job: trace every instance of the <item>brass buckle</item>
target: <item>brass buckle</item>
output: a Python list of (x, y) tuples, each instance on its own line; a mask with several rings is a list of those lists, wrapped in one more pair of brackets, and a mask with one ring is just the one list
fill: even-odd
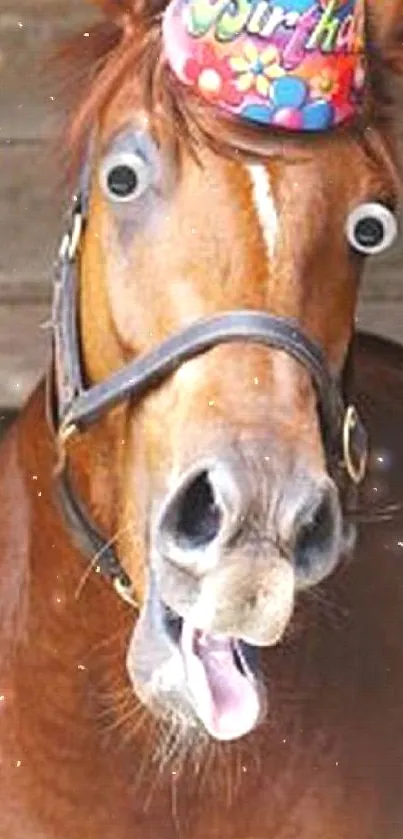
[(55, 433), (56, 453), (56, 462), (54, 468), (54, 473), (56, 476), (61, 474), (65, 467), (67, 456), (66, 445), (69, 439), (76, 433), (77, 429), (74, 424), (63, 426)]
[(74, 423), (70, 422), (63, 422), (59, 429), (57, 434), (60, 444), (64, 447), (70, 438), (77, 433), (77, 427)]
[(368, 447), (366, 439), (359, 447), (359, 452), (354, 452), (354, 434), (357, 429), (363, 434), (365, 433), (357, 410), (354, 405), (349, 405), (345, 414), (343, 428), (343, 459), (344, 465), (351, 480), (358, 486), (363, 480), (366, 473), (368, 461)]

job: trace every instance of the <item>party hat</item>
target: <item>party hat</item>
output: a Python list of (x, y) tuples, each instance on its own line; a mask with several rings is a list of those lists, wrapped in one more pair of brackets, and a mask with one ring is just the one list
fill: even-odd
[(365, 0), (171, 0), (165, 13), (163, 24), (164, 55), (176, 76), (206, 100), (233, 116), (256, 123), (280, 127), (293, 131), (323, 131), (352, 119), (362, 107), (366, 77), (365, 44)]

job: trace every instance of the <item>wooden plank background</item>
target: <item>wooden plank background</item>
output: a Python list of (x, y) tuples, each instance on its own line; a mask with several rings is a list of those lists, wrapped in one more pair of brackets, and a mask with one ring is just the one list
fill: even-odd
[[(50, 79), (43, 80), (38, 67), (54, 41), (74, 30), (85, 32), (94, 13), (84, 0), (0, 0), (0, 353), (0, 406), (19, 406), (33, 386), (45, 364), (48, 350), (48, 335), (41, 325), (48, 320), (52, 267), (62, 221), (62, 199), (57, 186), (60, 180), (49, 146), (49, 140), (54, 137), (57, 124), (58, 101)], [(386, 257), (375, 260), (369, 266), (363, 287), (357, 319), (360, 326), (403, 341), (403, 234), (398, 244)]]

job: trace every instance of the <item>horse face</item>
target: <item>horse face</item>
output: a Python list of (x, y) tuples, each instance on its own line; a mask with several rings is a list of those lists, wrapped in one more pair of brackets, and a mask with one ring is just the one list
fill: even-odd
[[(263, 715), (263, 692), (255, 660), (256, 648), (278, 644), (289, 625), (297, 592), (319, 583), (333, 571), (345, 549), (340, 493), (328, 473), (313, 385), (306, 370), (282, 351), (237, 343), (218, 347), (185, 364), (138, 404), (127, 407), (113, 433), (124, 447), (113, 497), (118, 510), (119, 552), (132, 578), (143, 583), (144, 605), (127, 655), (128, 672), (136, 691), (147, 704), (183, 717), (188, 727), (201, 723), (216, 739), (233, 739), (252, 729)], [(126, 88), (108, 111), (102, 127), (82, 261), (81, 311), (86, 369), (93, 380), (102, 380), (134, 355), (138, 355), (195, 320), (229, 310), (258, 309), (295, 318), (302, 329), (322, 346), (334, 375), (341, 372), (353, 326), (361, 259), (357, 252), (355, 215), (368, 221), (364, 204), (377, 202), (385, 208), (385, 221), (378, 238), (379, 251), (388, 238), (388, 208), (394, 199), (394, 185), (380, 153), (374, 153), (370, 131), (366, 143), (347, 131), (306, 142), (296, 139), (262, 155), (221, 155), (208, 143), (199, 145), (196, 155), (182, 142), (177, 155), (161, 130), (156, 137), (145, 112), (127, 109), (134, 93)]]

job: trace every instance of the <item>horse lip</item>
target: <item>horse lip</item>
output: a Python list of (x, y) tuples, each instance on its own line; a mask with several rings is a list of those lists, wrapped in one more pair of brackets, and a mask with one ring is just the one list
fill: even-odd
[(160, 603), (162, 611), (163, 626), (168, 636), (173, 643), (178, 646), (182, 629), (183, 622), (183, 618), (160, 598)]
[[(165, 603), (160, 593), (155, 574), (151, 567), (144, 605), (133, 632), (127, 656), (128, 673), (134, 689), (141, 701), (159, 715), (164, 704), (184, 718), (189, 726), (200, 726), (202, 722), (189, 692), (185, 675), (182, 642), (183, 623), (186, 619)], [(260, 711), (253, 728), (259, 727), (266, 717), (268, 707), (266, 690), (258, 662), (258, 649), (240, 639), (230, 635), (235, 664), (245, 678), (254, 684), (259, 697)], [(143, 654), (147, 648), (147, 655)]]

